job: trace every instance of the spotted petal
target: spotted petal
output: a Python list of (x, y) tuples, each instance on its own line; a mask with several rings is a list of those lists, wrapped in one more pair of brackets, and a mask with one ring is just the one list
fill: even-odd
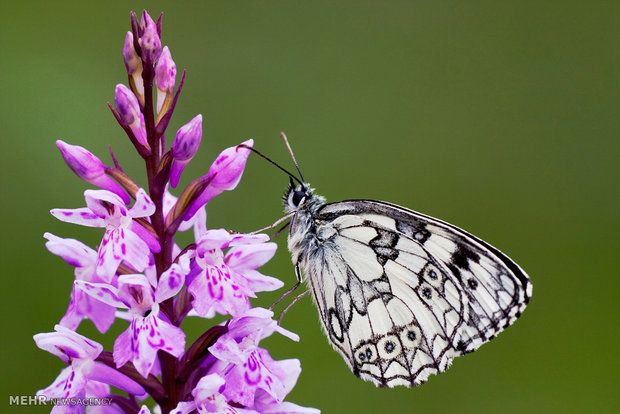
[(72, 330), (76, 330), (84, 318), (89, 318), (95, 325), (99, 332), (105, 333), (113, 323), (115, 319), (115, 307), (111, 306), (92, 297), (86, 293), (80, 288), (74, 285), (72, 290), (70, 304), (65, 314), (59, 323), (59, 325), (66, 327)]
[(125, 309), (129, 307), (118, 297), (118, 289), (108, 284), (102, 283), (93, 283), (80, 280), (76, 280), (74, 284), (92, 297), (113, 307)]
[(52, 253), (61, 257), (70, 265), (76, 267), (84, 267), (93, 265), (96, 260), (97, 254), (95, 251), (78, 240), (58, 237), (50, 233), (46, 232), (43, 236), (48, 240), (45, 244), (47, 249)]
[(226, 263), (232, 268), (238, 271), (242, 271), (246, 269), (255, 269), (267, 263), (274, 255), (277, 248), (276, 243), (267, 243), (253, 244), (235, 247), (232, 247), (228, 252), (225, 258)]
[[(118, 195), (106, 190), (86, 190), (84, 194), (87, 206), (93, 213), (102, 218), (107, 218), (114, 215), (117, 213), (123, 216), (127, 216), (127, 210), (124, 202)], [(115, 207), (112, 210), (111, 207)]]
[(169, 323), (158, 318), (153, 313), (146, 317), (137, 317), (132, 321), (128, 330), (119, 336), (115, 342), (113, 354), (117, 368), (123, 366), (127, 361), (131, 360), (139, 373), (146, 378), (152, 370), (159, 349), (163, 350), (178, 358), (183, 353), (185, 345), (185, 333), (179, 328), (174, 326)]
[(176, 295), (183, 286), (185, 276), (181, 265), (177, 264), (172, 264), (172, 266), (165, 272), (161, 275), (155, 294), (155, 298), (156, 302), (160, 303), (167, 299)]
[(134, 218), (144, 217), (148, 217), (155, 213), (155, 206), (153, 202), (144, 189), (140, 188), (136, 194), (136, 200), (133, 206), (129, 211), (130, 216)]
[(103, 349), (102, 345), (62, 326), (56, 324), (54, 332), (37, 334), (32, 337), (39, 348), (47, 351), (57, 356), (65, 362), (70, 363), (72, 359), (95, 359), (101, 353)]
[(72, 366), (65, 367), (52, 384), (46, 388), (38, 391), (37, 395), (49, 398), (65, 398), (76, 397), (85, 395), (85, 390), (84, 390), (87, 380), (79, 371), (75, 371)]
[(105, 227), (105, 221), (96, 215), (88, 208), (80, 208), (76, 209), (53, 209), (49, 212), (55, 217), (61, 221), (90, 227)]

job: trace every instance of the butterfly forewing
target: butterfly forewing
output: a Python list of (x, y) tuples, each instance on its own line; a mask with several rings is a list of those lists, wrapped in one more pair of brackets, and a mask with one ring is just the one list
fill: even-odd
[(531, 294), (531, 285), (527, 276), (512, 260), (488, 244), (456, 227), (433, 218), (391, 204), (369, 200), (352, 200), (323, 205), (310, 209), (298, 209), (296, 225), (290, 225), (289, 247), (306, 277), (316, 302), (326, 332), (334, 348), (339, 351), (355, 374), (380, 386), (420, 385), (429, 375), (445, 371), (454, 357), (473, 351), (512, 323), (524, 309)]

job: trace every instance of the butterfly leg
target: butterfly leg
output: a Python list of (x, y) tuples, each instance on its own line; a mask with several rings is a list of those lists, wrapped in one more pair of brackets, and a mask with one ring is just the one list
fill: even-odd
[(282, 320), (286, 313), (291, 309), (293, 305), (299, 301), (301, 299), (309, 294), (310, 292), (311, 291), (307, 290), (306, 291), (295, 297), (290, 304), (286, 306), (286, 307), (281, 313), (277, 321), (278, 325), (281, 325)]
[(296, 279), (297, 279), (296, 283), (277, 300), (269, 307), (269, 310), (273, 310), (277, 305), (293, 293), (300, 285), (302, 281), (300, 270), (298, 265), (296, 265), (295, 268)]
[(270, 240), (272, 240), (279, 236), (282, 232), (290, 227), (290, 222), (288, 222), (286, 223), (272, 235), (270, 236)]

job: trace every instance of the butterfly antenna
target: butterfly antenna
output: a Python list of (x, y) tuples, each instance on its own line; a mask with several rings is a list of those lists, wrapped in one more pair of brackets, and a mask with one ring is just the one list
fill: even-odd
[(299, 167), (292, 150), (287, 138), (284, 132), (281, 132), (281, 136), (284, 142), (293, 161), (301, 179), (301, 180), (305, 182), (305, 179), (304, 179)]
[[(236, 147), (239, 148), (245, 148), (255, 153), (275, 166), (284, 172), (292, 179), (293, 179), (299, 183), (299, 184), (303, 185), (303, 181), (300, 180), (300, 179), (295, 176), (290, 172), (263, 154), (259, 151), (252, 147), (244, 144), (241, 144)], [(302, 179), (303, 180), (303, 177), (301, 177)]]

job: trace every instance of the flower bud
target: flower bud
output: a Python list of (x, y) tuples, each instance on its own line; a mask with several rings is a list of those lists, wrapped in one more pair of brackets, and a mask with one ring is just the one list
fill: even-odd
[(172, 153), (174, 157), (173, 164), (171, 168), (171, 174), (170, 183), (173, 188), (177, 186), (181, 174), (186, 165), (188, 164), (198, 150), (201, 141), (202, 131), (202, 116), (199, 114), (178, 130), (172, 148)]
[(174, 89), (176, 77), (176, 65), (172, 58), (168, 47), (166, 45), (162, 51), (155, 72), (157, 88), (165, 92), (172, 92)]
[(161, 40), (157, 30), (157, 26), (148, 13), (144, 10), (141, 21), (141, 27), (144, 29), (140, 41), (142, 56), (145, 63), (152, 65), (157, 61), (161, 53)]
[(118, 84), (115, 91), (115, 104), (120, 120), (122, 126), (127, 127), (132, 131), (137, 141), (142, 145), (148, 149), (150, 148), (147, 141), (145, 123), (144, 118), (140, 110), (140, 106), (136, 97), (131, 90), (124, 85)]
[[(201, 178), (210, 177), (209, 184), (188, 208), (184, 220), (186, 221), (192, 218), (199, 208), (206, 204), (210, 200), (221, 193), (226, 190), (233, 190), (239, 182), (243, 173), (248, 157), (251, 151), (238, 145), (223, 150), (211, 166), (207, 175)], [(251, 139), (244, 142), (239, 145), (253, 146), (253, 140)]]
[(143, 70), (142, 61), (139, 56), (138, 56), (134, 47), (134, 40), (132, 32), (127, 32), (122, 54), (125, 65), (132, 84), (132, 88), (140, 98), (142, 101), (144, 93), (144, 87), (142, 79), (142, 72)]
[[(209, 170), (209, 174), (216, 174), (210, 185), (218, 188), (222, 190), (233, 190), (239, 182), (243, 173), (248, 157), (251, 151), (249, 149), (238, 146), (234, 146), (222, 151), (211, 166)], [(251, 138), (241, 144), (247, 146), (252, 147), (254, 142)]]
[(129, 203), (130, 199), (121, 186), (106, 174), (102, 163), (97, 157), (81, 146), (73, 145), (68, 144), (61, 140), (57, 140), (56, 144), (59, 149), (64, 160), (69, 167), (78, 177), (91, 184), (114, 193), (121, 197), (125, 203)]
[(165, 46), (158, 61), (155, 73), (155, 79), (157, 90), (157, 113), (161, 116), (168, 108), (173, 97), (176, 77), (176, 66), (174, 61), (172, 60), (170, 52), (167, 46)]

